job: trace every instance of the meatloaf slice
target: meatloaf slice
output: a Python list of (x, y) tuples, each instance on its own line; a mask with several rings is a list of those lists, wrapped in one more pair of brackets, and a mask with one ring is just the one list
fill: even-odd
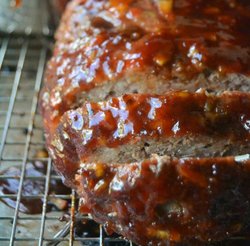
[(114, 96), (120, 96), (125, 93), (151, 93), (162, 94), (170, 90), (184, 90), (195, 91), (200, 88), (217, 91), (234, 90), (249, 91), (250, 36), (248, 25), (250, 18), (248, 9), (250, 4), (245, 1), (239, 1), (233, 5), (226, 1), (215, 0), (211, 1), (183, 0), (173, 1), (172, 12), (166, 15), (161, 11), (166, 9), (163, 4), (169, 1), (137, 0), (133, 1), (103, 0), (74, 0), (67, 7), (56, 35), (56, 43), (52, 58), (49, 62), (46, 70), (45, 83), (41, 98), (41, 107), (45, 123), (45, 128), (51, 131), (55, 129), (61, 117), (65, 111), (78, 107), (83, 100), (98, 101), (105, 100)]
[(183, 92), (171, 92), (161, 96), (148, 94), (130, 94), (104, 102), (87, 102), (80, 108), (66, 112), (62, 118), (56, 132), (48, 146), (48, 150), (55, 161), (56, 168), (66, 179), (67, 183), (72, 183), (75, 174), (81, 163), (93, 163), (97, 162), (112, 163), (128, 163), (150, 158), (151, 154), (166, 155), (178, 157), (209, 157), (244, 154), (250, 153), (250, 136), (249, 132), (250, 112), (250, 94), (241, 92), (225, 92), (219, 95), (213, 95), (203, 91), (193, 93), (181, 91)]
[(113, 230), (139, 244), (144, 246), (149, 245), (172, 245), (172, 243), (181, 243), (177, 245), (196, 245), (195, 241), (204, 242), (197, 245), (203, 245), (207, 242), (220, 240), (244, 231), (250, 222), (250, 166), (249, 155), (244, 156), (215, 158), (184, 158), (178, 159), (165, 156), (154, 156), (150, 159), (135, 163), (119, 164), (106, 164), (102, 163), (90, 164), (81, 164), (81, 168), (76, 177), (78, 183), (78, 192), (81, 197), (81, 212), (90, 213), (97, 222), (104, 224), (108, 230)]

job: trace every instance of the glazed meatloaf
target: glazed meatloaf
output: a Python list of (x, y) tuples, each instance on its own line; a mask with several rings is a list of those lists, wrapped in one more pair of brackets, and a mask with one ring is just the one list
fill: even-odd
[(250, 162), (249, 158), (250, 146), (249, 138), (250, 128), (250, 80), (249, 76), (250, 68), (250, 2), (243, 0), (138, 0), (134, 1), (98, 0), (74, 0), (67, 6), (56, 35), (56, 42), (53, 55), (47, 66), (44, 86), (40, 98), (40, 106), (44, 121), (45, 134), (47, 147), (56, 169), (67, 185), (77, 190), (81, 198), (80, 212), (90, 213), (95, 220), (104, 225), (109, 232), (114, 231), (141, 245), (167, 245), (171, 244), (218, 241), (234, 235), (249, 234), (250, 212)]

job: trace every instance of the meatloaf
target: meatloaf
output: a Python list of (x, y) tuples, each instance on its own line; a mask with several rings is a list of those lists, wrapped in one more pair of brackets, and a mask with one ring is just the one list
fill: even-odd
[(73, 0), (67, 7), (55, 36), (56, 40), (53, 55), (47, 66), (44, 86), (40, 98), (40, 106), (44, 121), (45, 135), (47, 147), (56, 169), (67, 185), (77, 190), (81, 198), (80, 211), (91, 214), (95, 220), (104, 225), (108, 231), (114, 231), (141, 245), (165, 245), (182, 243), (218, 241), (236, 234), (243, 234), (250, 222), (249, 154), (250, 108), (250, 81), (249, 77), (250, 67), (250, 2), (243, 0), (214, 0), (210, 1), (190, 0)]
[[(137, 94), (127, 94), (119, 98), (113, 98), (104, 102), (85, 102), (81, 108), (67, 111), (61, 119), (52, 141), (48, 145), (51, 154), (57, 161), (56, 167), (61, 174), (70, 181), (82, 163), (93, 163), (97, 162), (112, 163), (124, 163), (140, 161), (149, 158), (152, 154), (165, 155), (171, 155), (177, 157), (214, 157), (250, 153), (250, 135), (248, 127), (250, 120), (250, 94), (241, 92), (228, 92), (215, 96), (203, 91), (194, 93), (181, 91), (181, 92), (174, 91), (163, 95)], [(74, 156), (74, 164), (65, 162), (65, 158), (71, 158)]]

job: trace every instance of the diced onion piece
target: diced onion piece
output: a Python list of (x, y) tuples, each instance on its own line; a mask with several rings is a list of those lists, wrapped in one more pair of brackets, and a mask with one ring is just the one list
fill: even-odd
[(167, 15), (172, 12), (173, 6), (173, 0), (156, 0), (157, 5), (161, 13), (162, 14)]

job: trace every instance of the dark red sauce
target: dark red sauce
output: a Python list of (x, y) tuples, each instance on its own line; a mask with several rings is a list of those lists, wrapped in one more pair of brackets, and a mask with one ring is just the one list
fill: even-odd
[[(25, 179), (23, 185), (22, 194), (23, 196), (30, 195), (40, 195), (44, 194), (45, 190), (45, 179), (38, 179), (46, 174), (46, 164), (39, 161), (37, 161), (33, 163), (27, 163), (26, 176), (34, 176), (39, 178), (37, 179)], [(1, 175), (12, 176), (17, 178), (8, 178), (0, 180), (0, 193), (3, 195), (12, 194), (17, 195), (19, 186), (19, 180), (21, 173), (21, 168), (13, 166), (1, 172)], [(38, 214), (42, 212), (43, 204), (43, 198), (22, 198), (19, 207), (19, 211), (28, 214)], [(56, 179), (51, 179), (50, 185), (49, 194), (61, 194), (63, 195), (70, 194), (71, 190), (63, 185), (61, 181)], [(47, 205), (47, 212), (53, 210), (58, 209), (58, 203), (63, 203), (62, 206), (59, 206), (61, 208), (68, 209), (68, 202), (64, 200), (58, 199), (53, 201), (49, 201)], [(16, 206), (16, 198), (0, 198), (4, 203), (13, 208), (17, 207)]]

